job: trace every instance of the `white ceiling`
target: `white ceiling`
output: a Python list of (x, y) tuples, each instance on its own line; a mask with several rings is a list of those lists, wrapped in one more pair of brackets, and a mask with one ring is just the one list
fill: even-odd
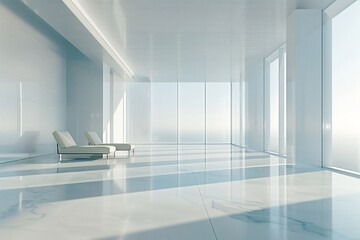
[[(262, 58), (267, 56), (286, 41), (286, 17), (296, 8), (323, 8), (334, 0), (100, 0), (72, 0), (78, 2), (107, 39), (138, 77), (147, 77), (152, 81), (238, 81), (245, 68), (246, 59)], [(37, 5), (38, 14), (59, 31), (69, 33), (72, 25), (61, 23), (56, 11), (45, 10), (43, 0), (21, 0), (25, 2), (33, 1), (33, 11)], [(59, 9), (59, 0), (47, 0), (47, 5), (55, 5)], [(72, 38), (68, 33), (67, 39)], [(42, 12), (38, 10), (44, 8)]]
[(287, 0), (281, 0), (193, 0), (120, 0), (116, 1), (108, 0), (103, 1), (93, 0), (79, 0), (80, 3), (99, 28), (123, 57), (136, 75), (148, 77), (153, 81), (230, 81), (231, 77), (235, 78), (244, 66), (244, 59), (255, 56), (264, 56), (268, 54), (285, 41), (286, 30)]

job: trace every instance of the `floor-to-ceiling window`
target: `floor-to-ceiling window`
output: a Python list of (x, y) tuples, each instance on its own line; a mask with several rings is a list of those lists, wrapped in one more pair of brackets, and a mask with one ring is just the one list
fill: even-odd
[(269, 68), (268, 91), (268, 107), (269, 111), (268, 116), (269, 114), (268, 121), (268, 135), (267, 150), (273, 152), (279, 152), (279, 58), (277, 57), (269, 63)]
[(178, 102), (178, 143), (205, 143), (205, 82), (182, 82), (178, 84)]
[(232, 132), (231, 137), (232, 135), (232, 143), (236, 145), (240, 145), (241, 143), (241, 117), (240, 112), (241, 114), (240, 90), (240, 86), (241, 82), (239, 81), (235, 81), (231, 83), (231, 105), (232, 111), (231, 118), (232, 116), (231, 124), (232, 124), (231, 128)]
[(360, 21), (360, 1), (356, 1), (349, 6), (341, 6), (341, 2), (332, 5), (325, 11), (324, 18), (324, 122), (324, 164), (328, 166), (334, 167), (356, 172), (360, 172), (360, 116), (359, 112), (360, 100), (360, 48), (359, 44), (360, 40), (360, 33), (359, 29)]
[(178, 101), (177, 92), (177, 82), (155, 82), (151, 84), (151, 139), (152, 143), (177, 143), (177, 99)]
[(211, 82), (213, 83), (206, 83), (206, 143), (230, 143), (231, 131), (231, 121), (230, 96), (231, 86), (230, 82), (215, 82), (217, 83)]
[(286, 116), (285, 112), (286, 106), (286, 83), (285, 79), (286, 69), (286, 56), (285, 47), (282, 47), (277, 50), (267, 58), (265, 60), (265, 130), (265, 147), (266, 151), (282, 155), (285, 155), (286, 131)]
[[(232, 122), (231, 102), (232, 84), (229, 82), (137, 82), (130, 81), (126, 83), (126, 103), (127, 141), (133, 143), (177, 144), (230, 144), (232, 132), (231, 130)], [(240, 116), (234, 120), (240, 120)], [(236, 124), (240, 126), (240, 122)]]
[(126, 120), (127, 126), (126, 130), (127, 134), (127, 142), (134, 143), (151, 143), (151, 82), (126, 82)]

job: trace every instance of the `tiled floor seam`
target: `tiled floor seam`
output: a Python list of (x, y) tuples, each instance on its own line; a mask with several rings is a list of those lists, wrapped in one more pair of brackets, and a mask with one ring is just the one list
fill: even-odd
[(218, 238), (213, 224), (209, 213), (205, 203), (205, 201), (201, 192), (199, 185), (193, 172), (192, 173), (193, 177), (197, 187), (202, 200), (203, 204), (204, 207), (207, 215), (214, 234), (216, 240), (218, 240)]

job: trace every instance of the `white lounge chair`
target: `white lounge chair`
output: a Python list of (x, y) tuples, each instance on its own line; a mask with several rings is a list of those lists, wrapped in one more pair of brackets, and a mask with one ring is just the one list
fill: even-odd
[(115, 155), (116, 148), (110, 145), (94, 146), (85, 145), (83, 146), (78, 146), (72, 137), (69, 132), (65, 131), (66, 132), (53, 131), (53, 135), (57, 143), (57, 152), (59, 155), (59, 159), (61, 162), (61, 155), (64, 154), (106, 154), (108, 159), (110, 153), (114, 153), (114, 157)]
[(116, 151), (128, 151), (129, 156), (131, 151), (132, 151), (134, 156), (134, 146), (130, 144), (122, 143), (103, 143), (101, 139), (99, 137), (96, 132), (92, 131), (86, 131), (84, 134), (89, 143), (89, 145), (101, 146), (104, 145), (110, 145), (116, 147)]

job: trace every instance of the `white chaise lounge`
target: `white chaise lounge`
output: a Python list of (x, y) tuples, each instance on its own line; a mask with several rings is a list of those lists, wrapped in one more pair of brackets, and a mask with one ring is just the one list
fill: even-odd
[(69, 132), (65, 131), (66, 132), (53, 131), (53, 135), (57, 143), (57, 152), (59, 155), (59, 159), (61, 162), (61, 155), (64, 154), (102, 154), (100, 155), (106, 154), (108, 159), (110, 153), (114, 153), (115, 156), (116, 147), (110, 145), (94, 146), (85, 145), (83, 146), (78, 146), (72, 137)]
[(96, 132), (92, 131), (86, 131), (84, 134), (89, 143), (89, 145), (101, 146), (104, 145), (110, 145), (116, 147), (116, 151), (128, 151), (129, 156), (131, 151), (132, 151), (134, 156), (134, 146), (130, 144), (122, 143), (103, 143), (101, 139), (99, 137)]

